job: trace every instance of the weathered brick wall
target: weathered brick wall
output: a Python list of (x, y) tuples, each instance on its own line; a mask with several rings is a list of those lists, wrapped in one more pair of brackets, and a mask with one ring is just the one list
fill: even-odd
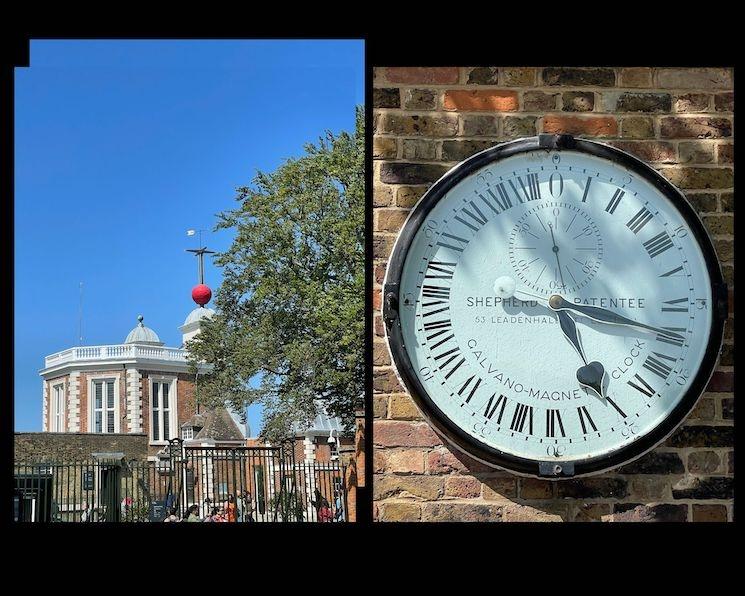
[(126, 459), (135, 459), (144, 460), (147, 456), (147, 437), (142, 434), (106, 434), (84, 433), (61, 433), (30, 432), (28, 433), (14, 433), (14, 464), (38, 463), (67, 462), (91, 460), (91, 453), (116, 452), (124, 453)]
[(640, 460), (601, 476), (558, 482), (521, 478), (493, 470), (447, 449), (426, 423), (403, 388), (398, 384), (385, 343), (380, 306), (386, 260), (407, 213), (431, 183), (462, 159), (499, 142), (545, 132), (561, 132), (601, 139), (636, 155), (651, 164), (685, 192), (712, 235), (728, 284), (734, 285), (733, 222), (733, 71), (725, 68), (442, 68), (376, 68), (374, 75), (374, 384), (374, 496), (377, 519), (388, 521), (478, 520), (483, 521), (566, 520), (635, 520), (723, 521), (732, 519), (733, 487), (733, 317), (728, 321), (720, 361), (710, 385), (682, 428), (662, 445)]

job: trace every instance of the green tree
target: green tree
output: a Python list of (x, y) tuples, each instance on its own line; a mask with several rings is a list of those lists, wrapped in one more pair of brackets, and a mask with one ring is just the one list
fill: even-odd
[[(207, 405), (227, 404), (240, 409), (252, 403), (264, 404), (263, 437), (273, 441), (287, 435), (294, 424), (307, 424), (317, 414), (315, 400), (320, 400), (330, 414), (340, 416), (348, 430), (352, 428), (354, 408), (361, 407), (364, 375), (364, 112), (357, 108), (355, 133), (326, 134), (317, 144), (306, 144), (304, 156), (288, 160), (272, 173), (258, 172), (252, 186), (237, 188), (238, 208), (218, 214), (216, 229), (232, 229), (236, 235), (228, 251), (216, 255), (215, 263), (223, 269), (224, 281), (216, 293), (216, 317), (203, 325), (201, 333), (187, 345), (194, 359), (211, 363), (215, 370), (199, 379), (199, 401)], [(249, 379), (261, 377), (258, 387), (249, 387)]]

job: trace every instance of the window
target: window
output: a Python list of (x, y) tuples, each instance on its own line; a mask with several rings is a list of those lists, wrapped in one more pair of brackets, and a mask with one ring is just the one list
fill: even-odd
[(52, 432), (64, 432), (65, 430), (64, 420), (65, 410), (65, 399), (64, 384), (60, 384), (53, 387), (52, 421)]
[(102, 380), (95, 380), (92, 382), (93, 390), (93, 432), (98, 433), (113, 433), (117, 432), (116, 416), (115, 383), (113, 379)]
[(157, 380), (152, 383), (151, 401), (152, 427), (151, 437), (153, 442), (161, 442), (170, 440), (176, 436), (178, 431), (172, 430), (176, 423), (174, 415), (175, 409), (175, 396), (171, 393), (172, 381)]
[(188, 426), (190, 427), (186, 427), (182, 428), (182, 437), (180, 437), (184, 440), (189, 440), (193, 439), (193, 427)]

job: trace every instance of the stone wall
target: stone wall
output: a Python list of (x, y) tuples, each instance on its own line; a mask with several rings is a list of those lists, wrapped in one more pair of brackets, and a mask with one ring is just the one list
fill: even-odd
[(728, 284), (734, 288), (733, 99), (733, 70), (716, 68), (508, 68), (499, 67), (383, 68), (374, 69), (374, 189), (374, 392), (373, 396), (374, 474), (373, 494), (376, 519), (387, 521), (587, 521), (725, 521), (733, 519), (733, 379), (734, 375), (733, 292), (730, 296), (730, 317), (725, 330), (725, 344), (713, 379), (683, 427), (651, 453), (633, 463), (600, 476), (559, 482), (522, 478), (495, 471), (444, 447), (397, 381), (384, 340), (380, 306), (386, 260), (409, 210), (435, 180), (464, 158), (503, 141), (543, 133), (568, 133), (600, 139), (634, 154), (649, 163), (685, 192), (712, 236)]
[(116, 434), (70, 433), (20, 432), (14, 434), (14, 464), (68, 462), (91, 460), (91, 453), (110, 452), (114, 453), (121, 452), (127, 460), (131, 459), (146, 460), (148, 453), (147, 437), (143, 434)]

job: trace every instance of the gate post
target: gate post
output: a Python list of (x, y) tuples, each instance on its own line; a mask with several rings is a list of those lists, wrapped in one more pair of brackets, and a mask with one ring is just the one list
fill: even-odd
[[(174, 495), (173, 504), (172, 506), (176, 508), (177, 512), (183, 512), (186, 508), (184, 501), (186, 492), (182, 489), (185, 485), (185, 467), (183, 464), (183, 440), (177, 436), (169, 440), (170, 473), (169, 480), (169, 493)], [(174, 479), (178, 483), (177, 488), (173, 486)]]

